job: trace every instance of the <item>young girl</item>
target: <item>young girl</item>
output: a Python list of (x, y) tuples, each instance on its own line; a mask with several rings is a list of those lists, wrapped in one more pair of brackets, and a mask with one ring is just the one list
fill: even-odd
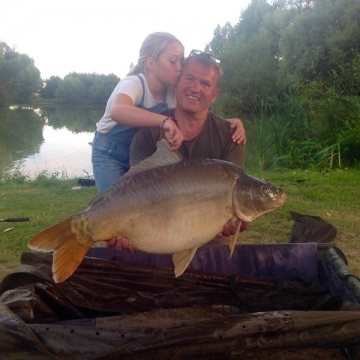
[[(172, 146), (172, 150), (176, 150), (182, 143), (183, 137), (179, 129), (171, 119), (161, 114), (170, 109), (175, 108), (176, 102), (174, 88), (180, 75), (184, 55), (184, 48), (181, 42), (174, 36), (168, 33), (157, 32), (147, 36), (141, 46), (138, 63), (128, 75), (119, 82), (108, 100), (104, 115), (96, 125), (96, 131), (92, 146), (92, 161), (94, 178), (99, 191), (105, 190), (118, 180), (121, 176), (129, 170), (129, 154), (131, 141), (139, 127), (161, 126), (165, 131), (165, 136)], [(237, 142), (245, 133), (241, 122), (232, 120), (231, 126), (236, 128), (233, 141)]]

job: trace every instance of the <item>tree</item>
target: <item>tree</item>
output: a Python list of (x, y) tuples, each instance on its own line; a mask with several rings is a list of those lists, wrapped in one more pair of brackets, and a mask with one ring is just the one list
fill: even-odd
[(249, 40), (261, 29), (262, 25), (265, 15), (271, 11), (272, 7), (266, 0), (252, 0), (248, 7), (242, 12), (239, 23), (234, 27), (235, 33), (245, 38), (243, 39)]
[(42, 93), (58, 101), (68, 103), (106, 103), (110, 95), (120, 80), (115, 74), (104, 75), (92, 74), (72, 73), (65, 76), (63, 80), (56, 77), (52, 77), (45, 82), (45, 86)]
[(2, 43), (0, 48), (1, 52), (0, 59), (0, 105), (8, 105), (16, 103), (23, 104), (31, 102), (38, 93), (41, 88), (41, 82), (40, 71), (35, 67), (34, 62), (28, 55), (18, 53), (14, 50), (9, 48), (5, 43)]
[(220, 25), (217, 25), (216, 29), (215, 29), (213, 34), (213, 38), (210, 43), (206, 44), (205, 51), (214, 55), (215, 56), (220, 58), (222, 53), (223, 53), (228, 46), (228, 43), (229, 39), (234, 31), (234, 29), (228, 21), (224, 26), (225, 27), (220, 27)]
[(336, 70), (336, 74), (338, 80), (339, 91), (356, 95), (360, 95), (360, 2), (353, 0), (351, 1), (347, 0), (341, 20), (341, 24), (332, 31), (328, 41), (330, 51), (330, 60)]
[(89, 89), (89, 101), (96, 103), (106, 103), (109, 97), (116, 86), (120, 80), (117, 76), (113, 74), (107, 75), (97, 75)]
[(43, 87), (40, 92), (40, 94), (41, 98), (46, 99), (55, 99), (56, 95), (55, 95), (59, 85), (61, 81), (62, 81), (60, 77), (56, 76), (51, 76), (49, 79), (45, 80), (44, 86)]
[(281, 65), (282, 75), (285, 84), (290, 85), (302, 81), (311, 81), (315, 80), (326, 81), (333, 71), (338, 72), (339, 68), (350, 61), (359, 53), (360, 45), (360, 28), (359, 24), (360, 16), (360, 5), (358, 0), (314, 0), (311, 6), (299, 7), (293, 20), (287, 27), (283, 29), (281, 41), (281, 54), (282, 58)]
[(73, 73), (64, 77), (63, 81), (60, 82), (55, 94), (58, 101), (66, 103), (78, 103), (85, 102), (87, 98), (86, 95), (86, 87), (82, 82), (77, 74)]
[(273, 95), (276, 90), (276, 81), (279, 59), (279, 39), (281, 31), (277, 19), (279, 9), (275, 6), (271, 6), (264, 0), (253, 0), (246, 10), (245, 9), (241, 15), (239, 23), (232, 30), (228, 28), (222, 29), (218, 27), (214, 33), (214, 38), (208, 46), (222, 52), (222, 56), (224, 75), (220, 85), (221, 91), (219, 101), (224, 109), (233, 109), (240, 106), (243, 110), (252, 108), (254, 103), (258, 101), (259, 99)]

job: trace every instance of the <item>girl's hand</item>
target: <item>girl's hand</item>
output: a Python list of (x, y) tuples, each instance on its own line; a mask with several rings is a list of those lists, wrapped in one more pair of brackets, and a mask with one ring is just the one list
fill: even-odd
[(169, 118), (164, 123), (162, 127), (165, 132), (165, 136), (166, 138), (169, 142), (171, 146), (171, 150), (173, 151), (177, 150), (180, 146), (184, 139), (182, 134), (178, 127), (177, 126), (174, 121)]
[(234, 132), (234, 134), (232, 136), (232, 140), (234, 143), (246, 145), (246, 136), (244, 127), (242, 121), (239, 119), (235, 118), (233, 119), (229, 119), (230, 123), (230, 127), (235, 129)]

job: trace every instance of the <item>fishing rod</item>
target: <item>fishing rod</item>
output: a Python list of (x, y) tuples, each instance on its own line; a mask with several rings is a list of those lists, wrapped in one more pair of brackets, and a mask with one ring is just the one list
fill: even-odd
[(27, 217), (20, 217), (16, 218), (12, 218), (0, 219), (0, 222), (25, 222), (29, 221), (29, 218)]

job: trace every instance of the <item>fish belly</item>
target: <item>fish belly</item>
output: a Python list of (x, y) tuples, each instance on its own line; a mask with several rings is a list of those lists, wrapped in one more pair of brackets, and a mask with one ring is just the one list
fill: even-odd
[(223, 199), (212, 199), (211, 201), (189, 202), (179, 200), (175, 207), (168, 204), (156, 208), (146, 213), (146, 216), (142, 216), (138, 224), (130, 229), (127, 237), (134, 246), (138, 249), (147, 252), (160, 254), (163, 253), (175, 253), (187, 249), (201, 246), (213, 239), (222, 229), (225, 224), (233, 215), (231, 202)]
[(167, 168), (166, 173), (147, 174), (147, 177), (143, 179), (136, 177), (134, 181), (127, 181), (126, 189), (122, 189), (104, 204), (99, 204), (87, 214), (87, 227), (94, 241), (108, 240), (115, 236), (124, 236), (139, 250), (151, 253), (172, 253), (191, 248), (200, 246), (212, 240), (222, 229), (226, 222), (234, 216), (232, 199), (235, 182), (231, 175), (218, 169), (206, 168), (205, 170), (198, 167), (177, 169), (175, 166), (170, 172)]

